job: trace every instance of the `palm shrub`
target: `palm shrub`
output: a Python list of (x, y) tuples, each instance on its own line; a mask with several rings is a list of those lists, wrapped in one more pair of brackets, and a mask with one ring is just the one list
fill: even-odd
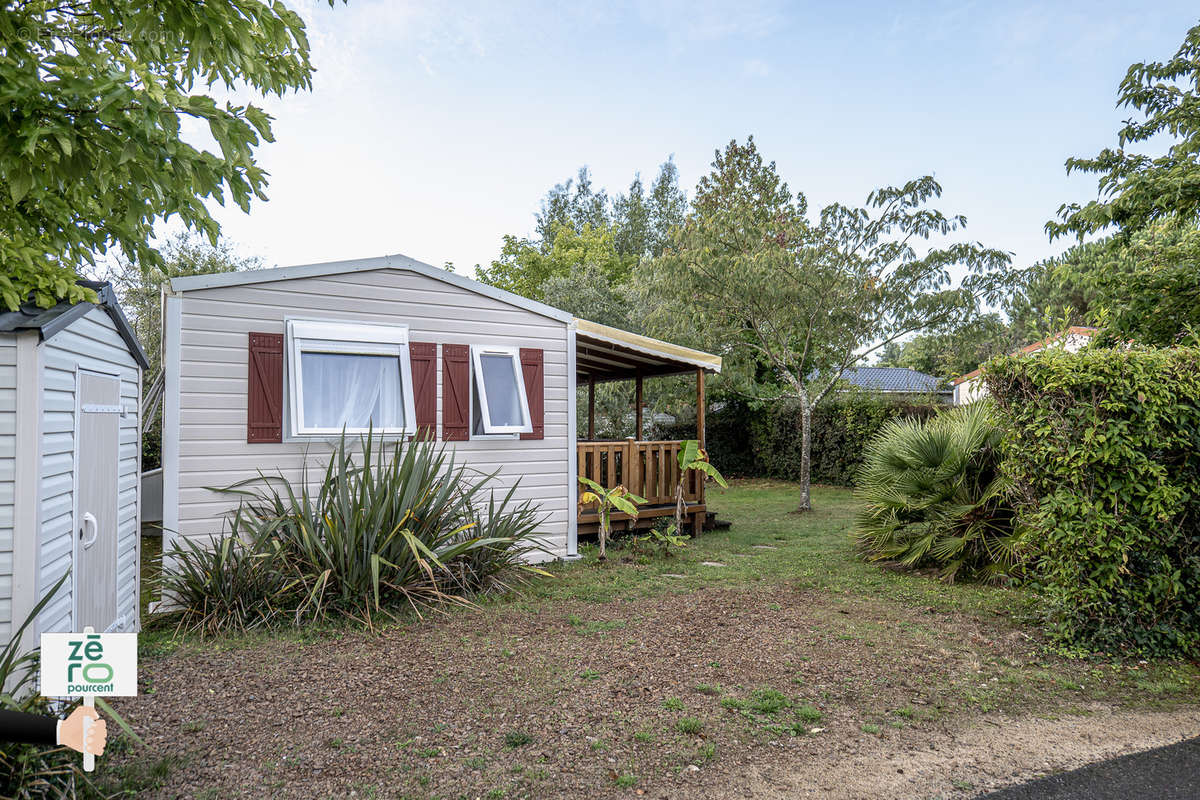
[(479, 539), (480, 546), (469, 549), (451, 563), (454, 578), (465, 593), (479, 595), (503, 593), (537, 575), (546, 576), (550, 574), (528, 563), (533, 559), (550, 553), (537, 537), (538, 529), (546, 518), (530, 500), (514, 504), (513, 497), (516, 490), (515, 485), (498, 501), (494, 492), (490, 493), (486, 506), (479, 502), (471, 504), (468, 529), (459, 536)]
[(369, 435), (360, 438), (360, 452), (355, 453), (343, 434), (315, 488), (309, 484), (307, 470), (295, 486), (280, 476), (262, 475), (219, 490), (242, 497), (227, 530), (210, 545), (184, 544), (171, 553), (176, 567), (164, 576), (164, 597), (180, 610), (179, 627), (204, 632), (286, 623), (297, 625), (334, 616), (352, 617), (370, 625), (375, 615), (407, 607), (417, 610), (438, 603), (466, 603), (471, 595), (502, 584), (501, 574), (528, 574), (535, 570), (521, 562), (537, 546), (535, 535), (541, 521), (530, 504), (511, 505), (512, 491), (500, 502), (483, 503), (481, 493), (494, 474), (481, 475), (456, 464), (452, 455), (431, 441), (400, 442), (392, 448)]
[(1013, 578), (1020, 561), (1011, 508), (1006, 499), (1007, 484), (999, 469), (999, 446), (1002, 435), (990, 403), (981, 402), (951, 410), (928, 420), (894, 420), (885, 424), (867, 446), (857, 476), (856, 496), (864, 503), (856, 521), (855, 538), (860, 549), (869, 560), (893, 560), (910, 567), (935, 566), (948, 583), (964, 575), (997, 583)]
[(284, 620), (300, 608), (297, 598), (301, 581), (290, 577), (290, 566), (272, 526), (253, 516), (245, 506), (239, 506), (231, 521), (231, 527), (238, 535), (224, 534), (210, 543), (188, 539), (177, 541), (171, 554), (173, 566), (168, 569), (165, 563), (161, 578), (163, 597), (167, 604), (184, 610), (180, 621), (183, 627), (203, 633), (214, 633), (223, 629), (246, 630)]

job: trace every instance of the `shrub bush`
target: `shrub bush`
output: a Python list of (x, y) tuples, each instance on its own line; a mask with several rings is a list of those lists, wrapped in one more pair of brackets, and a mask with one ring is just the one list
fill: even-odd
[[(53, 748), (43, 746), (0, 741), (0, 797), (11, 798), (70, 797), (89, 787), (90, 782), (80, 769), (78, 756), (65, 747)], [(50, 701), (37, 692), (38, 650), (21, 654), (20, 643), (25, 632), (69, 577), (64, 575), (36, 606), (12, 636), (0, 655), (0, 709), (50, 716), (53, 711)]]
[[(716, 467), (726, 476), (775, 478), (785, 480), (799, 480), (801, 430), (799, 404), (789, 400), (753, 405), (743, 400), (728, 400), (707, 415), (706, 449)], [(945, 407), (933, 401), (890, 400), (865, 392), (846, 392), (820, 405), (813, 413), (811, 480), (815, 483), (849, 486), (861, 461), (867, 443), (888, 420), (905, 418), (926, 419)], [(686, 423), (660, 427), (655, 434), (664, 439), (695, 438), (695, 421)]]
[(1051, 630), (1065, 640), (1099, 650), (1200, 656), (1200, 349), (1088, 349), (1076, 354), (1050, 350), (1035, 358), (1005, 357), (988, 364), (984, 377), (1002, 415), (1004, 470), (1012, 480), (1020, 533), (1027, 546), (1046, 607)]
[(1019, 550), (1013, 531), (1013, 514), (1005, 499), (1006, 484), (999, 470), (998, 446), (1001, 436), (991, 404), (978, 403), (948, 411), (928, 420), (891, 420), (868, 442), (855, 493), (864, 504), (857, 518), (855, 537), (860, 549), (870, 560), (894, 560), (911, 567), (937, 566), (947, 582), (964, 575), (998, 583), (1011, 577), (1019, 564)]
[(172, 553), (176, 567), (162, 577), (164, 597), (179, 609), (179, 627), (205, 633), (275, 624), (296, 624), (340, 614), (370, 623), (374, 614), (444, 602), (464, 602), (468, 597), (508, 585), (540, 570), (523, 563), (527, 555), (542, 548), (536, 536), (542, 518), (529, 502), (513, 506), (511, 489), (499, 502), (492, 495), (484, 504), (482, 495), (491, 475), (475, 476), (431, 441), (382, 446), (368, 437), (361, 439), (361, 454), (354, 455), (343, 436), (314, 494), (305, 474), (296, 488), (279, 476), (263, 476), (222, 490), (244, 496), (230, 520), (229, 531), (210, 544), (186, 541)]

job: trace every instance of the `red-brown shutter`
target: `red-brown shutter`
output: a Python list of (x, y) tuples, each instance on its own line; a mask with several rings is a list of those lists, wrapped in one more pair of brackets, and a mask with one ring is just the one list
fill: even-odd
[(464, 441), (469, 438), (470, 402), (471, 398), (470, 387), (469, 346), (463, 345), (443, 344), (442, 349), (443, 357), (442, 380), (442, 439), (446, 441)]
[(282, 441), (283, 357), (283, 334), (250, 332), (249, 337), (248, 356), (247, 423), (247, 443), (278, 443)]
[(418, 438), (436, 438), (436, 395), (437, 391), (436, 376), (437, 343), (411, 342), (409, 348), (416, 421)]
[(544, 438), (544, 358), (542, 349), (530, 348), (520, 348), (520, 358), (532, 425), (532, 432), (519, 434), (521, 439), (534, 439), (539, 440)]

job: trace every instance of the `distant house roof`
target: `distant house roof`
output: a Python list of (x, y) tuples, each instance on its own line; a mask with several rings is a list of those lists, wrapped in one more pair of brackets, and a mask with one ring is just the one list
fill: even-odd
[[(1008, 355), (1016, 355), (1033, 352), (1042, 349), (1059, 340), (1071, 335), (1090, 337), (1096, 334), (1099, 329), (1094, 327), (1070, 326), (1064, 332), (1025, 346), (1013, 351)], [(956, 386), (980, 375), (981, 367), (952, 380), (952, 385)]]
[(841, 377), (853, 386), (869, 391), (916, 394), (921, 393), (946, 393), (950, 391), (943, 386), (939, 378), (909, 368), (895, 367), (860, 367), (844, 370)]
[(25, 330), (38, 330), (43, 341), (49, 339), (94, 308), (100, 308), (110, 316), (119, 334), (138, 363), (145, 369), (149, 366), (147, 358), (132, 328), (123, 313), (111, 284), (107, 282), (80, 280), (78, 284), (97, 293), (98, 303), (85, 302), (73, 303), (61, 302), (51, 308), (43, 309), (30, 304), (21, 306), (17, 311), (0, 312), (0, 332), (13, 332)]

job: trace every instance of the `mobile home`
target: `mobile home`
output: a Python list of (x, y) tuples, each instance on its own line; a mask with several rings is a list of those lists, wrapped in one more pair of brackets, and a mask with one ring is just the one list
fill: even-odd
[[(402, 256), (176, 278), (164, 290), (163, 522), (168, 552), (174, 540), (217, 535), (237, 500), (213, 490), (266, 472), (294, 480), (329, 458), (329, 444), (344, 428), (350, 433), (372, 429), (387, 439), (429, 434), (453, 449), (459, 462), (495, 475), (494, 488), (505, 492), (519, 481), (516, 498), (536, 501), (546, 518), (544, 544), (555, 557), (575, 556), (579, 529), (595, 525), (595, 510), (577, 509), (577, 477), (581, 472), (607, 483), (618, 481), (650, 499), (660, 514), (672, 500), (678, 471), (671, 470), (678, 442), (642, 442), (639, 436), (620, 442), (576, 441), (576, 388), (610, 380), (641, 381), (650, 375), (694, 374), (701, 394), (704, 374), (720, 371), (719, 357), (581, 320), (559, 310)], [(704, 514), (703, 485), (689, 476), (689, 514), (698, 525)]]

